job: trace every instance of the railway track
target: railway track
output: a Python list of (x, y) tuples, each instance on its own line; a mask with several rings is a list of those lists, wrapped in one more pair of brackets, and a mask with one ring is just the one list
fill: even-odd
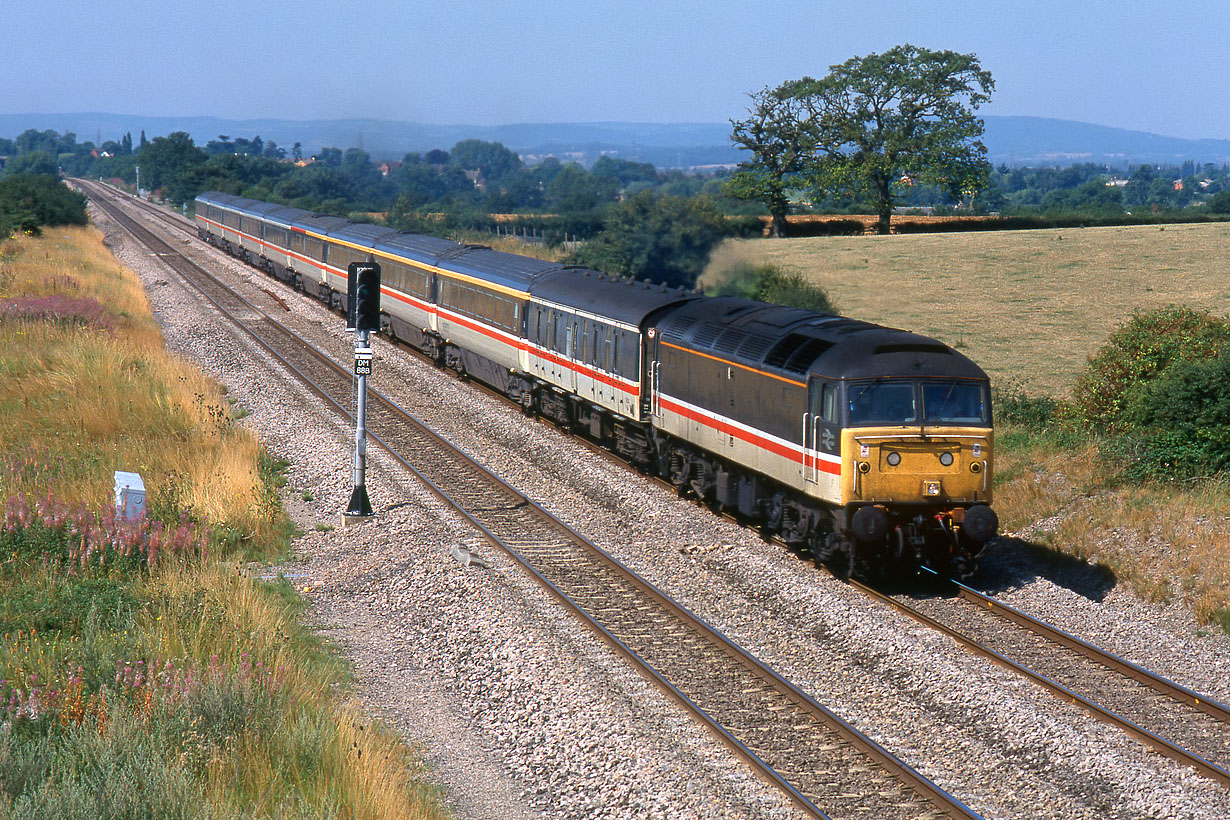
[(1201, 774), (1230, 788), (1230, 709), (1199, 694), (956, 581), (944, 579), (938, 596), (925, 598), (892, 594), (856, 581), (850, 582), (868, 595), (953, 638), (974, 651), (1042, 685), (1066, 701), (1082, 706), (1099, 719), (1118, 727), (1160, 753), (1195, 769)]
[[(1046, 624), (954, 581), (947, 596), (912, 600), (883, 592), (855, 581), (853, 585), (915, 619), (950, 636), (975, 651), (1032, 680), (1105, 721), (1120, 728), (1162, 754), (1190, 766), (1210, 778), (1230, 787), (1230, 709)], [(187, 221), (147, 203), (138, 203), (146, 212), (175, 229), (195, 236), (195, 228)], [(565, 434), (597, 454), (632, 470), (624, 461), (584, 436), (560, 429)], [(478, 383), (472, 385), (505, 402), (508, 398)], [(653, 479), (667, 489), (674, 489), (668, 482)]]
[[(807, 814), (814, 817), (977, 818), (969, 808), (886, 751), (726, 637), (440, 437), (377, 392), (368, 401), (368, 435), (395, 460), (416, 475), (596, 633)], [(83, 186), (98, 205), (158, 255), (344, 417), (354, 389), (351, 372), (226, 287), (174, 247), (120, 211), (108, 190), (87, 182)]]

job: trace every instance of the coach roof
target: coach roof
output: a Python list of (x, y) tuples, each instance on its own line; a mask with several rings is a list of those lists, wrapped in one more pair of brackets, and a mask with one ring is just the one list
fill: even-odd
[(534, 298), (639, 326), (659, 309), (699, 298), (695, 293), (674, 288), (668, 288), (642, 281), (608, 276), (589, 269), (576, 267), (558, 267), (544, 274), (531, 285), (531, 293)]
[(336, 239), (367, 248), (371, 248), (382, 239), (388, 235), (398, 233), (393, 229), (368, 223), (349, 223), (328, 232), (328, 236), (332, 239)]
[(527, 291), (532, 283), (545, 273), (560, 268), (559, 263), (498, 251), (479, 245), (460, 245), (453, 251), (442, 255), (436, 264), (441, 268), (521, 291)]
[(285, 206), (280, 206), (266, 213), (263, 218), (267, 222), (278, 225), (285, 228), (289, 228), (295, 221), (313, 216), (312, 212), (303, 209)]
[(458, 243), (438, 237), (400, 232), (394, 232), (383, 237), (376, 242), (376, 249), (394, 256), (400, 256), (420, 263), (435, 266), (440, 256), (461, 247)]
[(312, 232), (318, 234), (326, 234), (330, 231), (347, 225), (350, 221), (341, 217), (312, 214), (295, 220), (291, 224), (291, 228)]

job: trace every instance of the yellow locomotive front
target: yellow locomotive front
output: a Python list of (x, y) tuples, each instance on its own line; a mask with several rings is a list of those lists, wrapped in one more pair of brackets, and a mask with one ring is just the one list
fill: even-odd
[(950, 378), (888, 378), (847, 381), (844, 386), (846, 412), (841, 437), (841, 500), (853, 546), (854, 571), (871, 575), (875, 566), (925, 565), (963, 577), (971, 574), (984, 543), (995, 535), (998, 523), (991, 506), (994, 446), (989, 391), (986, 379)]

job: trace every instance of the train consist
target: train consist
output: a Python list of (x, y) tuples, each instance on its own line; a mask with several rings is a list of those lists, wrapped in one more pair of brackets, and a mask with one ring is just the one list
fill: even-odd
[(589, 270), (218, 193), (203, 193), (196, 199), (196, 223), (200, 237), (338, 310), (346, 309), (348, 263), (373, 259), (382, 267), (382, 332), (417, 348), (436, 363), (485, 382), (531, 412), (601, 442), (638, 468), (668, 480), (681, 493), (739, 517), (839, 570), (866, 577), (924, 566), (965, 578), (974, 573), (977, 555), (999, 526), (991, 502), (993, 439), (989, 385), (985, 372), (958, 351), (927, 337), (870, 323), (736, 298), (713, 298)]

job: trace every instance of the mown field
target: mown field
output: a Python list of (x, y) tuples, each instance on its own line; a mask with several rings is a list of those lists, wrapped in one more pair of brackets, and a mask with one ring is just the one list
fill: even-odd
[(930, 335), (962, 349), (997, 379), (1008, 379), (1032, 392), (1061, 396), (1070, 389), (1087, 358), (1131, 312), (1180, 303), (1223, 315), (1230, 309), (1230, 223), (854, 237), (829, 237), (727, 241), (714, 258), (718, 270), (735, 260), (766, 261), (800, 271), (824, 287), (843, 314)]
[[(770, 262), (802, 273), (825, 288), (842, 314), (928, 334), (959, 348), (986, 369), (995, 383), (1013, 392), (1066, 398), (1090, 357), (1131, 314), (1178, 303), (1222, 317), (1230, 316), (1230, 224), (1194, 224), (949, 234), (744, 240), (727, 242), (715, 256), (707, 277), (712, 280), (737, 261)], [(1031, 430), (997, 423), (996, 505), (1005, 531), (1019, 535), (1043, 554), (1051, 551), (1099, 564), (1147, 600), (1180, 603), (1230, 632), (1230, 479), (1173, 479), (1149, 483), (1129, 481), (1095, 435), (1057, 420), (1053, 425)]]
[[(262, 581), (270, 562), (286, 554), (292, 530), (279, 501), (280, 467), (239, 422), (243, 409), (230, 405), (221, 387), (165, 351), (140, 282), (109, 253), (96, 229), (58, 227), (0, 244), (0, 696), (0, 818), (397, 818), (413, 820), (443, 816), (437, 795), (422, 783), (422, 766), (394, 733), (371, 722), (349, 694), (348, 667), (302, 622), (303, 603), (285, 580)], [(114, 470), (141, 472), (148, 492), (148, 517), (131, 522), (115, 519), (112, 489)]]

